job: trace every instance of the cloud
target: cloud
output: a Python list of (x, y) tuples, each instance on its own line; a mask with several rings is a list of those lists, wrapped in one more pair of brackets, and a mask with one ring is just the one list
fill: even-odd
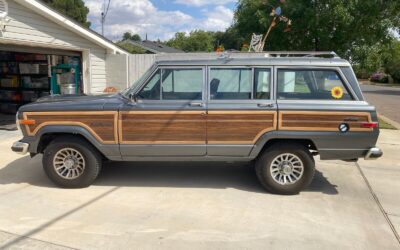
[[(199, 18), (195, 18), (190, 15), (178, 10), (168, 11), (160, 10), (149, 0), (137, 0), (133, 1), (127, 0), (112, 0), (105, 24), (105, 36), (113, 40), (117, 40), (121, 38), (122, 34), (128, 31), (141, 35), (143, 39), (147, 32), (149, 39), (169, 40), (177, 32), (188, 32), (195, 29), (202, 29), (212, 31), (217, 31), (224, 30), (231, 24), (233, 17), (233, 11), (221, 5), (217, 6), (210, 10), (206, 9), (203, 13), (203, 17)], [(85, 4), (90, 10), (89, 19), (92, 23), (92, 29), (101, 32), (101, 25), (100, 21), (101, 17), (102, 7), (98, 0), (85, 0)]]
[(187, 5), (190, 6), (197, 6), (214, 5), (224, 5), (228, 3), (237, 2), (234, 0), (175, 0), (174, 3)]
[(213, 11), (207, 12), (205, 14), (207, 18), (206, 19), (202, 26), (202, 29), (213, 31), (219, 31), (224, 30), (230, 26), (232, 22), (234, 14), (234, 12), (230, 9), (223, 6), (217, 6)]

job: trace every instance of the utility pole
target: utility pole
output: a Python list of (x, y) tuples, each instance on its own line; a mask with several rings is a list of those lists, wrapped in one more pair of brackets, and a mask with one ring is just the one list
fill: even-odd
[(106, 19), (108, 12), (110, 6), (111, 0), (108, 0), (107, 8), (105, 2), (107, 0), (104, 0), (103, 5), (103, 10), (101, 14), (101, 20), (102, 32), (102, 36), (104, 36), (104, 27)]

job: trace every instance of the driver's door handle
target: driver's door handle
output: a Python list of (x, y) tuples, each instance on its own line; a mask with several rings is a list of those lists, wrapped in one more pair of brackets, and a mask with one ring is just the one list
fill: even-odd
[(202, 107), (205, 105), (202, 103), (198, 102), (197, 102), (190, 103), (190, 106), (193, 107)]
[(274, 106), (274, 104), (272, 103), (260, 103), (259, 102), (258, 107), (263, 108), (273, 108)]

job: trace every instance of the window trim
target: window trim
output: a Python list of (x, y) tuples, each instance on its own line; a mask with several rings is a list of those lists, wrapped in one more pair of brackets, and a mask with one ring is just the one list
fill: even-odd
[[(274, 86), (274, 67), (272, 66), (254, 65), (243, 65), (221, 66), (216, 66), (212, 65), (207, 67), (207, 84), (206, 88), (207, 92), (207, 101), (210, 103), (229, 103), (233, 102), (238, 103), (258, 103), (268, 101), (270, 102), (275, 100), (273, 98)], [(211, 69), (216, 69), (214, 68), (221, 69), (251, 69), (251, 99), (225, 99), (221, 100), (211, 99), (210, 90), (210, 81)], [(269, 69), (270, 71), (270, 95), (269, 99), (254, 99), (255, 70), (256, 68), (265, 69)]]
[[(274, 66), (274, 81), (276, 88), (276, 90), (274, 90), (274, 99), (278, 101), (298, 102), (299, 101), (303, 102), (304, 101), (323, 101), (331, 103), (334, 102), (334, 103), (338, 103), (338, 101), (342, 101), (353, 102), (360, 101), (358, 97), (353, 90), (347, 79), (341, 70), (340, 67), (334, 67), (314, 66)], [(351, 96), (352, 100), (332, 100), (320, 99), (316, 100), (288, 99), (278, 99), (278, 71), (281, 69), (303, 70), (307, 71), (314, 70), (328, 70), (336, 72), (340, 78), (343, 84), (350, 96)]]
[[(160, 80), (161, 78), (160, 87), (160, 100), (156, 100), (138, 99), (139, 104), (140, 103), (183, 103), (194, 102), (198, 101), (205, 102), (206, 100), (205, 96), (206, 96), (205, 90), (206, 84), (206, 66), (200, 66), (202, 65), (197, 66), (193, 65), (194, 66), (182, 66), (176, 65), (178, 66), (157, 66), (150, 75), (150, 76), (146, 78), (135, 93), (137, 94), (141, 92), (157, 72), (159, 69), (160, 71)], [(193, 100), (189, 99), (183, 100), (184, 99), (178, 100), (167, 100), (161, 99), (162, 95), (162, 70), (165, 69), (201, 69), (203, 72), (202, 98), (203, 99), (197, 100)]]

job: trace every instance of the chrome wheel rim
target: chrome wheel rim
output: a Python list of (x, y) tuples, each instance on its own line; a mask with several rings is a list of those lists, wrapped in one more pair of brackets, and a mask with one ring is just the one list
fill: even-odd
[(270, 172), (272, 177), (275, 182), (281, 185), (289, 185), (293, 184), (297, 182), (302, 178), (304, 171), (304, 166), (302, 160), (297, 156), (293, 154), (288, 153), (284, 153), (279, 155), (273, 159), (271, 163)]
[(53, 165), (56, 172), (58, 176), (62, 177), (64, 179), (71, 180), (75, 179), (79, 177), (84, 173), (85, 167), (85, 160), (82, 154), (78, 151), (74, 149), (70, 148), (65, 148), (58, 151), (55, 155), (53, 161)]

